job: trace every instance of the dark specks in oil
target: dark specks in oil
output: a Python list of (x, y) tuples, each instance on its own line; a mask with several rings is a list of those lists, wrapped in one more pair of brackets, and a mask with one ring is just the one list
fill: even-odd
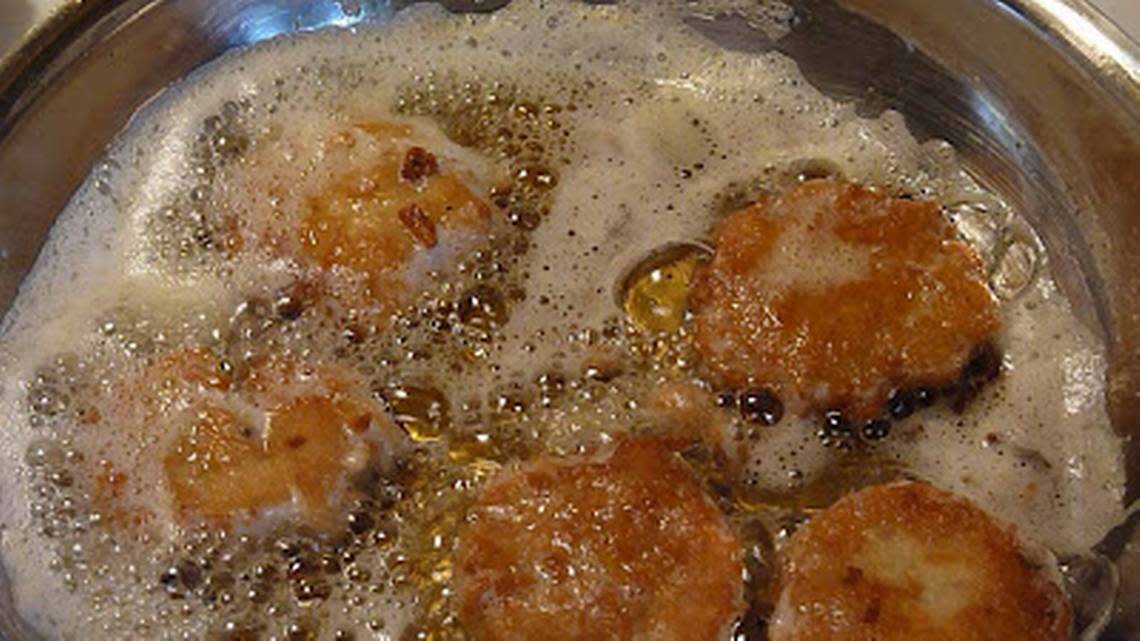
[(430, 74), (405, 89), (397, 100), (396, 112), (409, 115), (430, 116), (440, 123), (446, 135), (459, 144), (478, 150), (504, 162), (508, 167), (507, 182), (494, 186), (490, 200), (499, 209), (507, 211), (511, 223), (525, 231), (533, 230), (549, 210), (550, 195), (559, 182), (559, 166), (569, 152), (571, 134), (562, 117), (568, 106), (527, 95), (512, 84), (492, 81), (461, 81)]
[(770, 389), (751, 389), (740, 395), (739, 406), (742, 418), (751, 423), (757, 423), (769, 426), (773, 426), (780, 422), (784, 414), (784, 406), (782, 402)]

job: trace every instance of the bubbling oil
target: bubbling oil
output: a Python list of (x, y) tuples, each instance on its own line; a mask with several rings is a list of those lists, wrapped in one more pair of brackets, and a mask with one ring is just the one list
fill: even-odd
[[(65, 211), (4, 325), (4, 433), (0, 545), (21, 614), (50, 638), (462, 639), (451, 601), (451, 556), (466, 507), (488, 475), (539, 454), (583, 454), (621, 433), (681, 434), (690, 441), (685, 454), (745, 542), (751, 607), (736, 636), (758, 638), (775, 551), (803, 520), (851, 489), (896, 478), (919, 478), (964, 494), (1060, 555), (1085, 553), (1121, 516), (1122, 451), (1104, 412), (1104, 348), (1076, 318), (1050, 277), (1047, 258), (1026, 224), (969, 177), (945, 142), (916, 143), (897, 112), (870, 119), (812, 89), (789, 58), (724, 51), (686, 26), (695, 9), (686, 2), (630, 2), (614, 6), (518, 0), (494, 15), (454, 16), (428, 5), (402, 10), (386, 25), (292, 36), (227, 55), (168, 91), (133, 122)], [(908, 390), (887, 437), (866, 438), (789, 415), (763, 390), (721, 390), (704, 381), (691, 339), (687, 288), (713, 223), (756, 197), (818, 176), (837, 176), (937, 202), (984, 259), (1002, 310), (1000, 377), (959, 408), (948, 402), (914, 412), (927, 398)], [(120, 398), (114, 383), (181, 349), (209, 354), (211, 371), (239, 376), (266, 353), (350, 370), (407, 437), (387, 466), (366, 466), (347, 479), (351, 489), (333, 528), (300, 527), (287, 506), (231, 527), (186, 524), (169, 511), (158, 460), (138, 460), (172, 437), (166, 421), (112, 426), (105, 451), (91, 450), (91, 426), (104, 422), (108, 397), (121, 406), (165, 392), (152, 386)], [(301, 186), (323, 171), (320, 154), (291, 156), (281, 142), (294, 133), (363, 121), (405, 122), (472, 172), (494, 222), (468, 251), (414, 269), (414, 300), (389, 318), (375, 320), (349, 304), (326, 306), (312, 269), (250, 243), (249, 212), (304, 193), (273, 194), (241, 181), (261, 153), (281, 154)], [(739, 12), (772, 38), (790, 28), (784, 5), (725, 2), (713, 9)]]

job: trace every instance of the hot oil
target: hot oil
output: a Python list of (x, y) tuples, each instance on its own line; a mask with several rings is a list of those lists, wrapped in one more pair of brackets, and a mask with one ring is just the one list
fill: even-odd
[[(1102, 348), (1076, 320), (1048, 278), (1048, 264), (1029, 229), (964, 173), (947, 144), (916, 143), (893, 112), (869, 121), (813, 90), (786, 57), (725, 52), (684, 27), (689, 3), (635, 3), (610, 7), (517, 1), (492, 16), (458, 17), (422, 5), (400, 13), (389, 26), (297, 36), (235, 54), (194, 75), (141, 115), (62, 217), (48, 249), (6, 323), (4, 468), (21, 471), (2, 480), (3, 553), (22, 612), (50, 637), (261, 639), (462, 639), (453, 609), (452, 556), (468, 505), (487, 478), (534, 456), (588, 454), (626, 433), (673, 439), (743, 540), (752, 606), (737, 636), (759, 638), (776, 551), (804, 519), (853, 488), (905, 477), (923, 478), (965, 494), (1059, 552), (1087, 550), (1119, 516), (1119, 450), (1104, 415)], [(916, 197), (936, 198), (985, 260), (1003, 309), (1001, 377), (958, 414), (946, 404), (898, 418), (885, 439), (821, 433), (819, 417), (793, 416), (763, 390), (719, 390), (705, 380), (692, 344), (688, 296), (693, 275), (708, 255), (708, 231), (721, 216), (800, 180), (836, 175)], [(178, 522), (170, 513), (157, 460), (131, 462), (171, 441), (176, 420), (117, 420), (108, 439), (91, 432), (146, 398), (177, 404), (177, 381), (159, 380), (122, 395), (115, 383), (187, 348), (206, 354), (202, 380), (245, 381), (266, 356), (342, 366), (406, 438), (389, 461), (354, 471), (333, 527), (300, 526), (289, 506), (227, 528)], [(466, 168), (493, 221), (485, 235), (456, 253), (418, 266), (409, 304), (382, 318), (328, 293), (326, 274), (262, 246), (249, 221), (251, 211), (290, 215), (283, 207), (333, 170), (289, 141), (325, 140), (361, 121), (412, 125), (445, 167)], [(239, 180), (262, 167), (296, 166), (299, 176), (273, 177), (288, 193), (267, 193)], [(787, 27), (785, 12), (754, 15), (754, 2), (738, 8), (776, 34)]]
[(619, 293), (626, 316), (640, 331), (669, 333), (680, 329), (688, 314), (690, 285), (698, 265), (707, 258), (708, 250), (698, 246), (677, 245), (660, 250), (641, 262), (623, 279)]

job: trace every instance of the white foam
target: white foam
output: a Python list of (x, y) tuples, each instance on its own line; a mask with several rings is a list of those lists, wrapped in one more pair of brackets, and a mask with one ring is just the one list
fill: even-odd
[[(321, 32), (277, 41), (229, 55), (190, 77), (139, 116), (59, 219), (41, 258), (4, 323), (0, 466), (9, 472), (0, 481), (0, 544), (22, 613), (48, 635), (56, 638), (139, 637), (198, 638), (217, 622), (206, 607), (179, 614), (166, 595), (125, 583), (101, 610), (90, 607), (91, 594), (108, 586), (75, 570), (81, 589), (70, 590), (50, 565), (62, 555), (37, 533), (28, 505), (39, 502), (23, 457), (38, 432), (28, 425), (25, 397), (36, 368), (60, 352), (90, 353), (102, 349), (95, 320), (119, 308), (142, 309), (174, 327), (180, 318), (224, 316), (256, 280), (271, 291), (287, 264), (246, 264), (237, 276), (205, 260), (182, 269), (155, 250), (149, 227), (157, 212), (177, 200), (181, 217), (196, 208), (183, 193), (196, 180), (192, 155), (203, 119), (235, 105), (254, 140), (270, 135), (274, 127), (304, 127), (359, 115), (389, 118), (400, 90), (466, 80), (513, 82), (525, 93), (578, 107), (560, 114), (562, 126), (572, 132), (550, 214), (534, 234), (524, 260), (526, 303), (517, 306), (488, 360), (498, 366), (449, 381), (454, 399), (492, 390), (505, 379), (531, 380), (568, 349), (562, 338), (581, 328), (598, 328), (619, 313), (612, 291), (631, 264), (670, 242), (702, 240), (721, 212), (715, 204), (732, 183), (748, 184), (806, 160), (825, 159), (850, 179), (921, 193), (945, 202), (985, 201), (995, 221), (1009, 213), (969, 178), (944, 142), (916, 143), (897, 112), (868, 120), (810, 87), (789, 59), (773, 52), (759, 55), (723, 51), (682, 24), (686, 3), (642, 2), (600, 6), (519, 0), (492, 16), (453, 17), (437, 7), (418, 6), (400, 13), (385, 27)], [(1104, 350), (1046, 278), (1030, 291), (1005, 306), (1002, 341), (1009, 367), (997, 389), (962, 418), (938, 410), (912, 419), (902, 430), (924, 429), (920, 439), (888, 441), (882, 452), (898, 458), (913, 474), (969, 496), (1061, 554), (1087, 549), (1120, 519), (1122, 452), (1104, 411)], [(833, 458), (810, 435), (814, 427), (789, 418), (753, 444), (750, 469), (763, 487), (787, 487), (790, 472), (808, 480)], [(398, 592), (343, 613), (331, 600), (325, 607), (338, 625), (361, 628), (374, 618), (387, 621), (382, 633), (396, 639), (411, 617), (413, 596)], [(787, 12), (774, 4), (767, 13), (750, 10), (746, 16), (773, 37), (787, 28)], [(153, 565), (147, 551), (127, 547), (115, 553), (144, 572)], [(615, 428), (596, 417), (566, 429), (588, 432)], [(457, 147), (451, 153), (469, 167), (488, 162)]]

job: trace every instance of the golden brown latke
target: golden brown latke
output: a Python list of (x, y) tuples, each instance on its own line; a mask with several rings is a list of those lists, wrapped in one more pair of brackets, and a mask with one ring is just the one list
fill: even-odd
[(157, 484), (164, 488), (173, 516), (182, 521), (204, 521), (220, 526), (251, 519), (269, 509), (294, 507), (302, 521), (320, 527), (334, 522), (340, 500), (344, 498), (350, 474), (397, 445), (404, 438), (350, 370), (335, 366), (306, 367), (285, 356), (269, 356), (255, 360), (240, 376), (219, 370), (218, 359), (201, 350), (182, 350), (162, 356), (141, 371), (116, 382), (108, 395), (101, 399), (83, 438), (92, 442), (93, 454), (109, 453), (96, 478), (97, 500), (106, 504), (111, 514), (137, 521), (150, 519), (154, 505), (139, 505), (131, 498)]
[(726, 217), (712, 232), (716, 250), (712, 261), (699, 269), (694, 281), (695, 344), (707, 369), (719, 383), (732, 388), (769, 388), (798, 414), (839, 410), (860, 421), (877, 417), (892, 390), (948, 384), (956, 379), (973, 349), (996, 333), (998, 322), (996, 303), (987, 286), (980, 260), (971, 248), (957, 238), (935, 203), (888, 197), (870, 189), (832, 180), (813, 180)]
[(652, 439), (621, 440), (611, 454), (596, 458), (559, 459), (545, 456), (492, 479), (472, 508), (458, 548), (456, 582), (460, 620), (473, 640), (582, 641), (645, 639), (681, 641), (709, 641), (724, 633), (742, 607), (742, 570), (739, 545), (725, 520), (687, 467), (663, 442)]
[(781, 553), (777, 606), (769, 627), (771, 641), (957, 641), (1068, 640), (1071, 618), (1068, 603), (1059, 588), (1024, 553), (1010, 526), (1002, 525), (967, 500), (921, 483), (906, 482), (872, 487), (847, 496), (803, 526)]
[(424, 138), (412, 125), (375, 120), (346, 125), (331, 123), (340, 129), (280, 133), (279, 139), (265, 141), (234, 180), (251, 184), (254, 202), (237, 206), (251, 209), (238, 227), (242, 230), (239, 245), (268, 248), (270, 254), (292, 259), (314, 274), (341, 307), (388, 315), (409, 303), (429, 271), (448, 269), (465, 251), (491, 233), (491, 211), (472, 172), (455, 159), (440, 156), (421, 145)]

